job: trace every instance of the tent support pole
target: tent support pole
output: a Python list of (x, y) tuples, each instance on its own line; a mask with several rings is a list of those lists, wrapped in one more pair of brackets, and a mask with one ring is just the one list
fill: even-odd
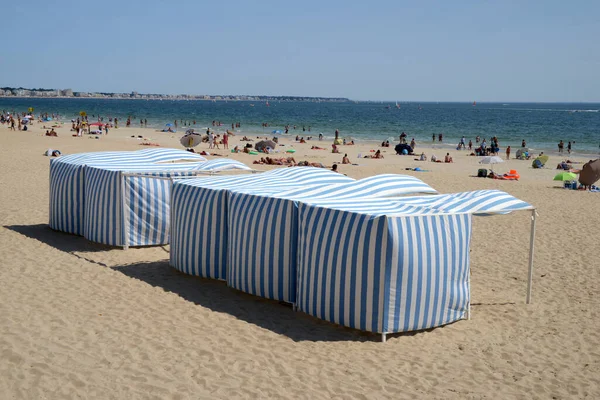
[(381, 342), (384, 343), (386, 342), (386, 333), (382, 333), (381, 336)]
[(531, 224), (530, 248), (529, 257), (529, 263), (528, 280), (527, 291), (526, 304), (531, 304), (532, 291), (533, 269), (534, 245), (535, 238), (536, 216), (536, 212), (535, 208), (532, 212), (531, 219), (532, 219)]
[(122, 218), (123, 228), (122, 226), (123, 232), (123, 249), (128, 251), (129, 245), (128, 224), (128, 220), (126, 210), (126, 191), (125, 182), (126, 176), (121, 171), (121, 201), (122, 199), (121, 206)]

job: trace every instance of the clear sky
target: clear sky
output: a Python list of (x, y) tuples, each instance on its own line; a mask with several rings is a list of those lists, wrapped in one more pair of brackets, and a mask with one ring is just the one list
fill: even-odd
[(6, 2), (2, 7), (0, 66), (0, 86), (71, 88), (76, 91), (128, 92), (178, 94), (250, 94), (346, 97), (359, 100), (437, 101), (600, 101), (600, 1), (511, 0), (403, 1), (311, 1), (277, 1), (273, 0), (243, 1), (53, 1), (29, 0)]

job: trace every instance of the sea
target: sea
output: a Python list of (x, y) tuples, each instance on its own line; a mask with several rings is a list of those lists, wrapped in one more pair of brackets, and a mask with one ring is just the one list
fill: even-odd
[(496, 136), (502, 149), (509, 145), (517, 149), (525, 139), (528, 148), (555, 153), (560, 139), (566, 144), (571, 141), (574, 154), (600, 155), (600, 103), (522, 103), (374, 102), (334, 102), (254, 101), (164, 100), (72, 98), (8, 98), (0, 98), (0, 109), (9, 112), (25, 112), (31, 107), (36, 115), (47, 113), (66, 123), (78, 117), (83, 110), (90, 120), (96, 121), (98, 117), (119, 119), (119, 128), (125, 127), (126, 118), (131, 117), (133, 127), (140, 127), (140, 119), (146, 119), (148, 129), (158, 130), (177, 121), (180, 133), (191, 128), (201, 132), (208, 127), (217, 131), (231, 130), (231, 123), (241, 123), (235, 130), (238, 134), (258, 136), (285, 135), (284, 126), (289, 125), (289, 137), (315, 137), (322, 133), (325, 138), (332, 138), (336, 129), (340, 131), (340, 137), (350, 140), (380, 142), (387, 140), (397, 143), (400, 133), (405, 132), (409, 142), (413, 137), (418, 145), (431, 145), (433, 136), (443, 134), (443, 146), (455, 147), (463, 136), (474, 143), (476, 136), (487, 139)]

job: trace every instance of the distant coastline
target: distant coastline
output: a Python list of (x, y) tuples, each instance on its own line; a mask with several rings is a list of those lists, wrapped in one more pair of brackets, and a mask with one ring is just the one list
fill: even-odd
[(315, 102), (350, 102), (351, 100), (347, 98), (316, 97), (296, 96), (236, 95), (198, 95), (180, 94), (176, 95), (160, 94), (145, 94), (136, 92), (126, 93), (98, 92), (81, 92), (70, 89), (48, 89), (40, 88), (36, 89), (5, 87), (0, 88), (0, 97), (17, 98), (75, 98), (82, 99), (86, 98), (97, 99), (129, 99), (152, 100), (194, 100), (217, 101), (292, 101)]

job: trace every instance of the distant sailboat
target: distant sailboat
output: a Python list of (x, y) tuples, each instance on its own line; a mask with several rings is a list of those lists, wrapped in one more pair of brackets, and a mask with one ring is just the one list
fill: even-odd
[(474, 101), (472, 105), (472, 106), (476, 106), (476, 101)]
[(398, 109), (400, 109), (400, 106), (396, 100), (395, 108), (396, 107)]
[(266, 106), (269, 107), (270, 106), (268, 101), (266, 101)]

